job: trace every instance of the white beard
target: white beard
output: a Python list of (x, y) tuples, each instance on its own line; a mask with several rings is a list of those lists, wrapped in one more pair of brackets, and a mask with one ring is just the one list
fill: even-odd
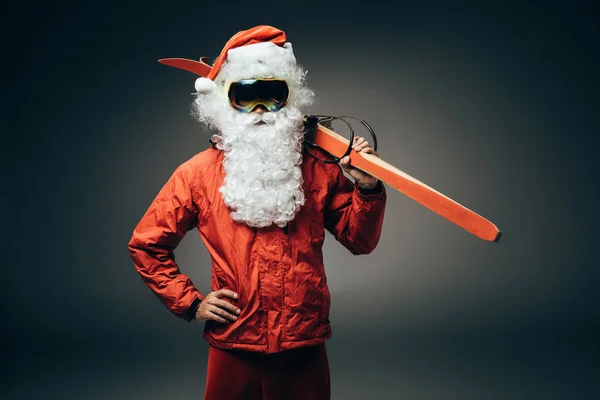
[[(194, 103), (194, 113), (198, 120), (205, 122), (219, 131), (219, 135), (214, 135), (218, 148), (224, 151), (225, 181), (220, 189), (225, 203), (231, 210), (232, 219), (252, 227), (266, 227), (272, 224), (283, 227), (294, 218), (305, 200), (302, 185), (302, 174), (300, 166), (302, 161), (303, 115), (297, 107), (286, 106), (277, 112), (267, 112), (261, 115), (254, 113), (241, 113), (232, 108), (221, 94), (199, 96)], [(256, 125), (261, 120), (264, 124)]]

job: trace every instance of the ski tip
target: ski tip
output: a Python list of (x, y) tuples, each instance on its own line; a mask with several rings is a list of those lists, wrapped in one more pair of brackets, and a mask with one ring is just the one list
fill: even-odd
[(494, 238), (493, 242), (499, 242), (503, 234), (501, 231), (498, 231), (498, 232), (495, 239)]

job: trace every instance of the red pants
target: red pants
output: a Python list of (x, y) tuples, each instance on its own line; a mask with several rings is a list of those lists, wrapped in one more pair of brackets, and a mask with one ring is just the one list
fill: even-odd
[(330, 380), (329, 367), (325, 344), (312, 347), (306, 347), (274, 354), (268, 354), (252, 352), (231, 350), (224, 350), (211, 346), (209, 348), (205, 400), (330, 400)]

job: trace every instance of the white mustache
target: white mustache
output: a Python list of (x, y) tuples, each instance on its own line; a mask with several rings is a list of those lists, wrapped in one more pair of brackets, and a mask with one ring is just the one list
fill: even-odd
[(247, 124), (250, 125), (264, 125), (262, 124), (270, 125), (274, 125), (276, 121), (276, 116), (274, 112), (268, 112), (261, 114), (251, 113), (252, 115), (248, 117)]

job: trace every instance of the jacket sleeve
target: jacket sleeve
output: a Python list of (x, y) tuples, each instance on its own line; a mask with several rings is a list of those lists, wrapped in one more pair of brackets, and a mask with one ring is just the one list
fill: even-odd
[(191, 321), (194, 317), (194, 309), (204, 297), (194, 286), (190, 278), (181, 272), (175, 260), (174, 251), (187, 232), (195, 227), (198, 220), (199, 212), (196, 199), (199, 195), (191, 171), (183, 165), (177, 168), (166, 183), (161, 189), (136, 227), (130, 240), (128, 246), (135, 268), (149, 288), (168, 309), (177, 316), (187, 321)]
[(379, 181), (375, 190), (361, 192), (357, 184), (352, 182), (344, 176), (341, 167), (336, 166), (335, 178), (330, 199), (325, 210), (325, 228), (334, 235), (336, 239), (355, 255), (371, 253), (375, 248), (380, 238), (383, 222), (386, 199), (386, 193), (384, 185)]

